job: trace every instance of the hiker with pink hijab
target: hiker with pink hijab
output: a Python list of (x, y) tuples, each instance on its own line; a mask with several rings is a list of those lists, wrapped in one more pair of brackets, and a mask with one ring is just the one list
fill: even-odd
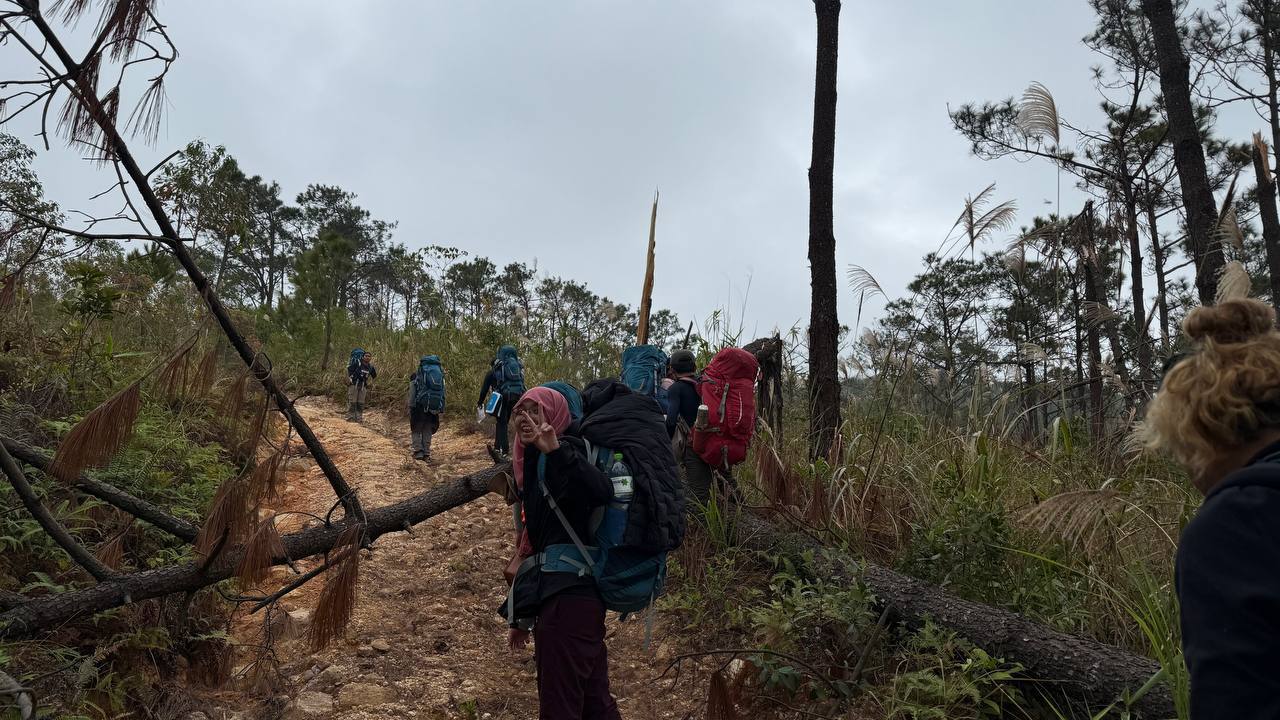
[(513, 455), (513, 472), (523, 509), (525, 546), (517, 551), (518, 565), (507, 601), (500, 610), (510, 626), (509, 643), (514, 651), (526, 646), (532, 628), (540, 705), (540, 718), (547, 720), (621, 720), (609, 690), (607, 652), (604, 641), (605, 609), (591, 574), (543, 571), (538, 557), (551, 545), (574, 543), (570, 528), (579, 538), (590, 537), (591, 511), (612, 498), (612, 484), (608, 477), (587, 459), (586, 447), (579, 437), (565, 397), (551, 388), (535, 387), (522, 394), (511, 416), (517, 432)]

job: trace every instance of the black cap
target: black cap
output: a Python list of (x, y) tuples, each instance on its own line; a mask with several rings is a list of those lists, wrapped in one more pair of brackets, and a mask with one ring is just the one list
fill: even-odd
[(684, 348), (673, 352), (670, 359), (670, 366), (674, 372), (682, 374), (688, 374), (696, 372), (696, 361), (693, 352)]

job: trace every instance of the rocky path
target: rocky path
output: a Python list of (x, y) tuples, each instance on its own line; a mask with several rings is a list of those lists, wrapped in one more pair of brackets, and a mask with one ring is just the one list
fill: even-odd
[[(401, 533), (379, 539), (371, 554), (361, 559), (357, 609), (344, 639), (313, 655), (301, 635), (323, 583), (317, 579), (281, 602), (290, 619), (272, 627), (279, 636), (273, 648), (284, 676), (244, 694), (245, 708), (258, 717), (365, 719), (388, 718), (527, 720), (538, 716), (532, 652), (514, 655), (505, 647), (505, 626), (495, 611), (505, 595), (501, 571), (511, 552), (509, 509), (499, 497), (491, 495), (415, 527), (412, 535)], [(370, 411), (362, 425), (345, 421), (336, 406), (314, 399), (298, 406), (349, 481), (357, 488), (366, 507), (376, 507), (415, 495), (442, 480), (484, 468), (489, 462), (481, 435), (463, 432), (447, 418), (432, 448), (439, 465), (428, 466), (410, 459), (407, 420)], [(643, 649), (643, 622), (618, 623), (612, 616), (608, 622), (612, 685), (624, 718), (701, 718), (705, 701), (687, 673), (677, 692), (667, 680), (655, 682), (682, 644), (660, 618), (651, 650)], [(323, 514), (333, 502), (330, 488), (310, 458), (291, 459), (274, 512), (303, 511)], [(263, 613), (237, 619), (235, 639), (248, 649), (261, 642)], [(295, 530), (306, 516), (288, 514), (280, 518), (281, 531)], [(280, 567), (272, 582), (278, 587), (293, 576)], [(252, 694), (273, 699), (248, 705)]]

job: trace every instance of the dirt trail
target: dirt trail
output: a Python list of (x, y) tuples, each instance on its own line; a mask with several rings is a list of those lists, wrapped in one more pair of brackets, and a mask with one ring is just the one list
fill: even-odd
[[(511, 551), (509, 509), (501, 498), (491, 495), (416, 526), (412, 536), (402, 532), (379, 539), (360, 565), (358, 605), (345, 639), (314, 655), (297, 635), (303, 622), (286, 623), (274, 649), (291, 688), (289, 701), (278, 695), (258, 716), (274, 718), (283, 707), (285, 718), (458, 718), (527, 720), (538, 716), (532, 652), (514, 656), (505, 647), (505, 626), (495, 611), (505, 596), (501, 570)], [(481, 469), (490, 463), (480, 434), (463, 434), (447, 418), (432, 447), (438, 465), (428, 466), (410, 459), (407, 420), (369, 411), (363, 424), (347, 422), (333, 404), (311, 399), (298, 407), (369, 509), (416, 495), (439, 481)], [(611, 615), (608, 625), (613, 690), (625, 718), (693, 718), (703, 714), (686, 675), (677, 694), (667, 681), (653, 683), (682, 644), (659, 619), (651, 651), (643, 650), (643, 621), (620, 623)], [(282, 497), (274, 502), (274, 512), (301, 511), (323, 514), (334, 501), (329, 487), (311, 458), (297, 458), (288, 463)], [(280, 605), (299, 618), (314, 606), (323, 581), (316, 580), (286, 598)], [(262, 614), (237, 622), (236, 641), (252, 645), (262, 630)], [(281, 531), (295, 530), (307, 517), (289, 514), (280, 518)], [(272, 582), (277, 588), (294, 575), (279, 567)]]

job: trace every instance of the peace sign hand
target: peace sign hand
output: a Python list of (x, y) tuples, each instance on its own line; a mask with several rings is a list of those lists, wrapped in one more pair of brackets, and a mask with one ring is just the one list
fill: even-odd
[(529, 427), (533, 428), (535, 433), (533, 443), (544, 455), (552, 452), (559, 448), (560, 443), (555, 430), (551, 425), (543, 420), (539, 411), (536, 415), (530, 413), (526, 410), (521, 410), (522, 414)]

